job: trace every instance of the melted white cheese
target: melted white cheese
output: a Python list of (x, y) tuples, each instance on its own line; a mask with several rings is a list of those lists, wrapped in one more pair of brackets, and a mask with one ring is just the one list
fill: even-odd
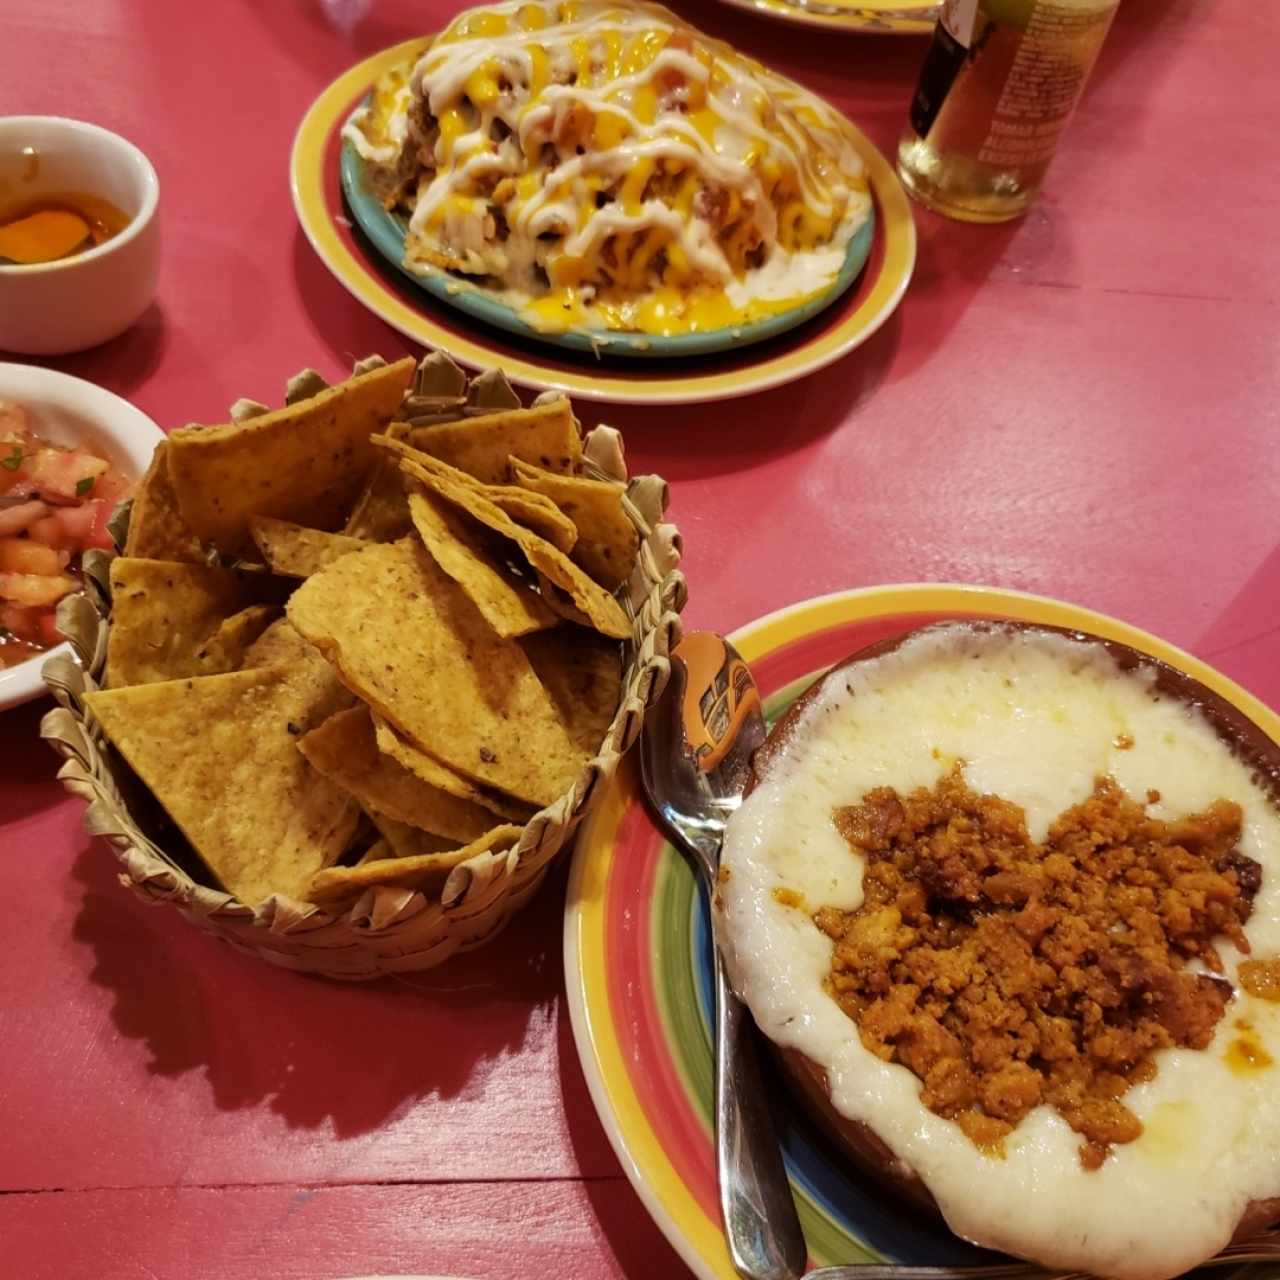
[[(1095, 778), (1110, 773), (1134, 798), (1159, 790), (1152, 816), (1174, 818), (1228, 797), (1245, 811), (1241, 851), (1263, 865), (1263, 881), (1245, 930), (1256, 957), (1280, 953), (1280, 815), (1201, 713), (1154, 690), (1149, 674), (1124, 674), (1101, 646), (1040, 634), (984, 634), (953, 625), (924, 632), (892, 653), (833, 676), (806, 710), (790, 744), (730, 822), (721, 860), (730, 873), (721, 893), (720, 933), (735, 984), (769, 1038), (803, 1053), (828, 1071), (833, 1104), (841, 1114), (870, 1126), (929, 1187), (952, 1229), (966, 1238), (1053, 1266), (1136, 1280), (1175, 1276), (1223, 1247), (1248, 1202), (1280, 1195), (1280, 1067), (1236, 1075), (1224, 1059), (1242, 1017), (1253, 1024), (1253, 1037), (1280, 1064), (1280, 1007), (1237, 990), (1207, 1050), (1162, 1050), (1155, 1080), (1131, 1089), (1123, 1100), (1146, 1126), (1137, 1142), (1115, 1146), (1100, 1170), (1085, 1171), (1077, 1155), (1081, 1139), (1048, 1105), (1033, 1110), (1007, 1139), (1005, 1159), (983, 1155), (960, 1130), (919, 1103), (920, 1081), (907, 1068), (879, 1060), (861, 1045), (855, 1025), (822, 990), (834, 944), (813, 925), (809, 914), (822, 904), (853, 910), (862, 902), (862, 862), (836, 832), (831, 813), (879, 786), (930, 787), (960, 759), (968, 785), (1024, 806), (1031, 836), (1040, 841), (1057, 814), (1090, 796)], [(1242, 956), (1225, 940), (1218, 948), (1232, 982)], [(803, 909), (783, 907), (773, 895), (781, 887), (804, 895)], [(1127, 751), (1114, 745), (1122, 733), (1134, 739)]]

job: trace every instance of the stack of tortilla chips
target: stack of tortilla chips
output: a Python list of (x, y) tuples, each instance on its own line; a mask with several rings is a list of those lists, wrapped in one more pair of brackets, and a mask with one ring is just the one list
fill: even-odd
[(227, 425), (179, 429), (161, 445), (135, 499), (124, 553), (111, 563), (112, 612), (104, 688), (86, 698), (107, 737), (180, 828), (218, 885), (251, 906), (275, 893), (338, 907), (377, 885), (438, 893), (451, 869), (484, 850), (511, 847), (532, 814), (565, 794), (600, 745), (618, 706), (627, 616), (614, 594), (632, 573), (639, 543), (618, 485), (584, 477), (579, 432), (566, 400), (418, 428), (395, 419), (415, 368), (409, 359), (374, 369), (283, 409)]

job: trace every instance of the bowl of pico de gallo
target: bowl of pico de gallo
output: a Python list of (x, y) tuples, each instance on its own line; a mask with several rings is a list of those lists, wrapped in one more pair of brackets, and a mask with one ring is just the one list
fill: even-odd
[(84, 380), (35, 366), (0, 363), (0, 711), (45, 693), (40, 669), (50, 654), (66, 644), (56, 624), (58, 602), (82, 588), (81, 557), (86, 550), (113, 547), (107, 524), (118, 503), (127, 498), (164, 435), (153, 421), (128, 401)]

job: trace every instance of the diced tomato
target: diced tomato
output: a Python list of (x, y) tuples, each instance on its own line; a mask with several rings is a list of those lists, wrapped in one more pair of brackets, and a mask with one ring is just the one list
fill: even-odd
[(92, 527), (83, 549), (96, 548), (111, 550), (115, 545), (106, 525), (114, 511), (114, 504), (100, 499), (84, 505), (94, 508), (94, 519)]
[(100, 504), (96, 500), (71, 507), (59, 507), (53, 510), (53, 517), (59, 521), (65, 538), (73, 548), (87, 545), (96, 521)]
[(0, 572), (0, 597), (12, 603), (28, 606), (38, 606), (51, 605), (76, 589), (76, 582), (67, 575), (40, 575), (6, 572)]
[(110, 466), (107, 471), (99, 475), (86, 497), (100, 499), (112, 509), (127, 496), (133, 484), (119, 471)]
[(72, 544), (61, 521), (54, 514), (35, 520), (26, 530), (30, 539), (45, 546), (60, 550), (67, 550)]
[(32, 524), (50, 514), (50, 508), (42, 502), (35, 500), (0, 509), (0, 537), (10, 537), (26, 531)]
[(18, 639), (36, 644), (41, 643), (41, 635), (39, 619), (41, 611), (33, 608), (26, 608), (0, 601), (0, 627)]
[(57, 576), (63, 568), (58, 551), (25, 538), (0, 538), (0, 572)]
[(65, 638), (57, 628), (55, 606), (25, 607), (13, 604), (0, 604), (0, 634), (6, 632), (15, 638), (30, 644), (50, 648), (62, 642)]
[(76, 571), (81, 551), (113, 547), (106, 525), (117, 504), (127, 496), (131, 483), (105, 459), (83, 448), (60, 448), (36, 436), (24, 408), (0, 401), (0, 498), (9, 505), (0, 504), (0, 628), (26, 643), (48, 647), (60, 642), (53, 609), (59, 599), (78, 588)]
[(22, 445), (12, 441), (0, 441), (0, 495), (23, 496), (31, 491), (31, 484), (25, 465), (28, 455), (24, 453)]
[(31, 435), (26, 410), (21, 406), (11, 402), (0, 401), (0, 441), (26, 441)]
[(58, 628), (54, 610), (50, 608), (44, 611), (37, 611), (40, 640), (46, 647), (52, 647), (62, 642), (65, 638)]
[(36, 489), (31, 477), (39, 446), (35, 441), (24, 444), (13, 442), (0, 442), (0, 492), (11, 497), (36, 497)]
[(109, 549), (114, 545), (105, 527), (113, 509), (112, 505), (100, 499), (94, 499), (72, 507), (55, 508), (54, 515), (62, 526), (64, 534), (71, 546), (82, 550), (94, 547)]
[(32, 482), (43, 499), (55, 501), (78, 501), (90, 493), (97, 478), (110, 468), (107, 461), (81, 449), (61, 449), (43, 446), (37, 451), (30, 473)]

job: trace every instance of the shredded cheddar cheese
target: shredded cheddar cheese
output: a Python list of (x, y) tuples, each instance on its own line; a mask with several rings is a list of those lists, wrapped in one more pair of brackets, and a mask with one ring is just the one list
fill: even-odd
[(345, 136), (379, 172), (386, 203), (409, 214), (404, 263), (414, 271), (450, 270), (500, 295), (544, 331), (577, 328), (672, 334), (738, 325), (798, 306), (831, 285), (870, 206), (863, 169), (846, 121), (819, 99), (726, 46), (703, 36), (659, 5), (610, 0), (521, 0), (461, 14), (412, 66), (391, 72), (347, 125)]

